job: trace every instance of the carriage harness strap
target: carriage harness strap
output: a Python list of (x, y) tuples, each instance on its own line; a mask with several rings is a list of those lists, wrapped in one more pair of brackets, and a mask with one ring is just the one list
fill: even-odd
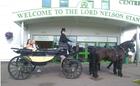
[(113, 48), (113, 49), (115, 52), (115, 56), (118, 57), (119, 55), (116, 48)]
[(126, 53), (127, 53), (123, 47), (121, 46), (120, 47), (126, 55)]
[[(115, 52), (116, 57), (120, 56), (119, 55), (119, 54), (116, 48), (113, 48), (113, 49)], [(118, 47), (122, 49), (124, 53), (126, 53), (125, 49), (121, 46)]]

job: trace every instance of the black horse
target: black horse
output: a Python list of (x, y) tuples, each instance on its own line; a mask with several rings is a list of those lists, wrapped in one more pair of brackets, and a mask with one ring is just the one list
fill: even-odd
[(133, 40), (128, 41), (124, 42), (123, 43), (119, 45), (114, 48), (105, 48), (95, 47), (91, 47), (87, 48), (89, 49), (89, 69), (90, 75), (91, 73), (93, 77), (97, 78), (98, 76), (98, 70), (100, 69), (100, 65), (99, 65), (101, 60), (108, 60), (112, 62), (113, 62), (113, 67), (114, 65), (113, 70), (114, 74), (119, 74), (117, 75), (121, 77), (123, 76), (122, 71), (122, 67), (123, 61), (125, 57), (125, 54), (130, 50), (131, 52), (135, 52), (134, 46), (135, 46), (133, 42)]

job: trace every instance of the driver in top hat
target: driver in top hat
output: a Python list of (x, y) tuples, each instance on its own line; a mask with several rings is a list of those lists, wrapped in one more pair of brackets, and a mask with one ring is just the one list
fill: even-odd
[(66, 49), (70, 50), (70, 44), (69, 46), (68, 42), (73, 42), (67, 38), (65, 33), (66, 29), (64, 28), (62, 28), (61, 31), (61, 35), (59, 41), (59, 45), (61, 46), (65, 46)]

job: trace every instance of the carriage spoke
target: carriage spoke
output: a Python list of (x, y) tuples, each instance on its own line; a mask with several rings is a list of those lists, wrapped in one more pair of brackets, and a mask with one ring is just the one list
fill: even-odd
[(16, 77), (20, 79), (20, 77), (21, 71), (18, 71), (18, 76)]
[(11, 75), (15, 76), (19, 73), (18, 72), (17, 70), (14, 70), (10, 72), (13, 74)]
[(16, 66), (16, 62), (14, 61), (15, 62), (11, 62), (11, 65)]
[(80, 63), (81, 62), (76, 61), (78, 60), (70, 59), (71, 60), (65, 59), (62, 65), (63, 71), (64, 74), (66, 78), (71, 79), (77, 78), (81, 75), (82, 67)]
[(24, 57), (16, 56), (18, 57), (13, 57), (15, 58), (11, 59), (8, 65), (8, 71), (11, 76), (15, 79), (19, 79), (20, 80), (25, 79), (29, 77), (32, 71), (32, 69), (35, 67), (31, 64), (32, 63), (28, 61), (23, 58)]

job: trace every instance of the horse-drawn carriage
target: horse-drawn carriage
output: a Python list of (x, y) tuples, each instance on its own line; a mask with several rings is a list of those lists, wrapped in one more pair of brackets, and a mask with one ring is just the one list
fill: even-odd
[(53, 59), (54, 58), (60, 58), (61, 60), (61, 68), (63, 73), (65, 77), (69, 79), (73, 79), (78, 78), (81, 74), (82, 70), (82, 66), (80, 62), (77, 60), (73, 58), (73, 57), (75, 53), (76, 52), (72, 52), (68, 54), (67, 55), (67, 50), (65, 48), (61, 47), (59, 48), (55, 48), (44, 50), (38, 50), (34, 52), (31, 50), (27, 49), (11, 48), (15, 52), (19, 54), (19, 56), (17, 56), (11, 59), (8, 65), (8, 71), (10, 75), (11, 76), (15, 79), (17, 80), (21, 80), (26, 79), (31, 75), (34, 70), (35, 70), (36, 66), (42, 66), (47, 64), (48, 62), (49, 61)]
[[(48, 61), (52, 60), (54, 57), (58, 57), (61, 58), (61, 67), (62, 71), (66, 78), (71, 79), (78, 78), (81, 74), (82, 70), (82, 66), (80, 62), (77, 60), (73, 58), (75, 54), (76, 53), (72, 51), (72, 47), (71, 49), (71, 53), (67, 48), (63, 47), (60, 47), (55, 49), (39, 50), (35, 52), (32, 52), (32, 51), (28, 49), (24, 49), (12, 48), (14, 51), (15, 52), (20, 54), (20, 55), (15, 57), (11, 59), (8, 65), (8, 71), (11, 76), (15, 79), (20, 79), (18, 80), (26, 79), (29, 77), (36, 67), (37, 66), (46, 65)], [(110, 49), (106, 48), (97, 48), (93, 47), (93, 46), (88, 48), (89, 50), (89, 71), (92, 76), (96, 78), (98, 77), (98, 71), (100, 60), (104, 59), (109, 60), (113, 62), (113, 70), (114, 74), (118, 74), (118, 76), (122, 77), (123, 75), (122, 70), (123, 60), (125, 56), (128, 52), (128, 51), (135, 52), (135, 47), (134, 49), (135, 43), (134, 45), (133, 40), (132, 40), (121, 43), (120, 45), (116, 46), (115, 47)], [(69, 51), (68, 55), (67, 52), (67, 51)]]

